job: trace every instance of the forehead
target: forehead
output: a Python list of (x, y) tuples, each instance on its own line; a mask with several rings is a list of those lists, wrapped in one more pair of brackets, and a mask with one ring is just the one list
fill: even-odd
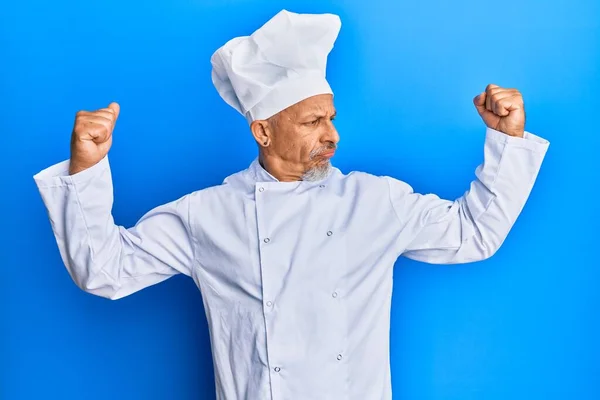
[(327, 114), (331, 114), (335, 113), (335, 108), (333, 102), (333, 96), (330, 94), (323, 94), (310, 97), (290, 107), (290, 111), (291, 111), (298, 115), (302, 115), (314, 113)]

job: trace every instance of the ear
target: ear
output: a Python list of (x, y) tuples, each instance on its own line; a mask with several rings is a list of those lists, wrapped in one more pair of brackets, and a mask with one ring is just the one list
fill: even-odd
[(250, 129), (254, 138), (260, 147), (267, 147), (271, 142), (271, 136), (269, 128), (269, 122), (265, 120), (255, 120), (250, 124)]

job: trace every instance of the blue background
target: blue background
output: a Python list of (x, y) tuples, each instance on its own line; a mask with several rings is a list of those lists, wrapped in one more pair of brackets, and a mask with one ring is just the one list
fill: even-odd
[(0, 12), (0, 124), (3, 227), (0, 289), (0, 399), (214, 399), (214, 382), (207, 326), (200, 294), (190, 279), (179, 276), (115, 302), (85, 294), (73, 284), (61, 262), (48, 219), (31, 175), (69, 156), (69, 138), (76, 110), (103, 108), (112, 100), (122, 104), (110, 154), (115, 186), (114, 215), (118, 224), (131, 226), (148, 210), (189, 192), (220, 183), (225, 176), (247, 167), (257, 151), (244, 119), (220, 100), (211, 83), (209, 59), (213, 51), (234, 36), (249, 34), (282, 8), (298, 12), (333, 12), (341, 15), (343, 26), (329, 62), (328, 77), (336, 93), (340, 149), (333, 162), (343, 171), (358, 170), (394, 176), (410, 183), (418, 191), (453, 198), (464, 193), (482, 156), (484, 126), (470, 101), (490, 82), (522, 90), (527, 112), (527, 129), (551, 141), (550, 149), (529, 201), (501, 250), (489, 261), (459, 266), (432, 266), (401, 259), (396, 266), (392, 316), (392, 369), (395, 400), (600, 399), (600, 340), (600, 263), (596, 257), (599, 236), (598, 97), (600, 90), (600, 1), (564, 0), (506, 2), (473, 0), (371, 1), (366, 2), (219, 0), (111, 1), (95, 2), (5, 1)]

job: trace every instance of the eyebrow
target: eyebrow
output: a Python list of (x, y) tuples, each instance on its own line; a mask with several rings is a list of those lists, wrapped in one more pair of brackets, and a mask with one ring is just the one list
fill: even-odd
[[(311, 119), (324, 118), (327, 116), (323, 113), (313, 112), (310, 114), (308, 114), (305, 118), (307, 119)], [(332, 114), (331, 118), (333, 118), (337, 116), (337, 110)]]

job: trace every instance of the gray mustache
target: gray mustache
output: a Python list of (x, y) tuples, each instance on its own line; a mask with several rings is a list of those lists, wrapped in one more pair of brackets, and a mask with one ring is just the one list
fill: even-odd
[(319, 155), (328, 151), (335, 150), (337, 150), (337, 145), (333, 143), (330, 143), (325, 146), (314, 150), (310, 153), (310, 158), (313, 158)]

